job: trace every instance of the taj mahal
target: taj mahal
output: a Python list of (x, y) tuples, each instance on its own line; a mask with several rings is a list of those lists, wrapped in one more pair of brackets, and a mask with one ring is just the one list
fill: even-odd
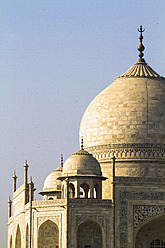
[(61, 155), (61, 165), (46, 177), (42, 191), (38, 193), (42, 196), (42, 200), (34, 200), (35, 185), (32, 178), (28, 179), (28, 164), (25, 160), (24, 169), (24, 184), (17, 189), (17, 174), (13, 174), (13, 192), (8, 201), (8, 248), (165, 248), (165, 78), (161, 76), (148, 65), (144, 58), (143, 34), (144, 30), (140, 25), (139, 32), (138, 61), (120, 76), (116, 77), (110, 85), (94, 98), (87, 108), (81, 120), (79, 135), (80, 139), (80, 150), (73, 153), (64, 163)]

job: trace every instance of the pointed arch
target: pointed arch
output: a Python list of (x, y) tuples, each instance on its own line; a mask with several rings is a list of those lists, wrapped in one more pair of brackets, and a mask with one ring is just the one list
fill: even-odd
[(46, 220), (40, 227), (38, 233), (38, 248), (55, 248), (59, 248), (59, 231), (58, 227), (55, 223), (50, 220)]
[(88, 219), (79, 225), (77, 232), (77, 248), (82, 248), (86, 247), (93, 248), (102, 248), (102, 230), (99, 224), (91, 219)]
[(165, 248), (165, 214), (161, 215), (155, 216), (153, 218), (142, 226), (141, 227), (138, 231), (135, 238), (135, 248), (141, 248), (145, 247), (150, 248)]
[(19, 225), (18, 225), (16, 233), (15, 246), (15, 248), (21, 248), (21, 233)]
[(29, 248), (29, 225), (27, 223), (26, 228), (26, 248)]

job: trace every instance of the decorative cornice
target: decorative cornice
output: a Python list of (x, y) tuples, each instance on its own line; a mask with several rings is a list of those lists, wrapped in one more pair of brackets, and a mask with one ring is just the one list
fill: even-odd
[(53, 200), (49, 201), (51, 200), (43, 200), (33, 201), (32, 203), (32, 207), (45, 206), (50, 205), (54, 206), (61, 205), (65, 205), (66, 203), (66, 199), (57, 199)]
[(165, 178), (161, 178), (155, 177), (157, 178), (146, 177), (148, 178), (142, 177), (120, 177), (116, 176), (115, 179), (115, 183), (120, 183), (124, 182), (125, 183), (130, 183), (128, 182), (133, 183), (131, 182), (136, 183), (136, 182), (139, 183), (165, 183)]
[(117, 158), (122, 158), (120, 159), (126, 158), (130, 158), (135, 159), (139, 158), (140, 159), (144, 158), (145, 160), (146, 158), (153, 159), (165, 159), (165, 144), (159, 144), (141, 143), (134, 143), (130, 144), (116, 144), (102, 145), (90, 147), (86, 148), (87, 151), (93, 155), (96, 159), (100, 160), (105, 160), (110, 159), (114, 156)]
[(95, 205), (98, 206), (98, 205), (111, 207), (112, 205), (112, 200), (102, 199), (89, 199), (79, 198), (76, 198), (72, 199), (68, 199), (68, 202), (70, 206), (76, 206), (80, 204), (80, 205), (84, 205), (87, 206), (87, 205), (91, 206)]

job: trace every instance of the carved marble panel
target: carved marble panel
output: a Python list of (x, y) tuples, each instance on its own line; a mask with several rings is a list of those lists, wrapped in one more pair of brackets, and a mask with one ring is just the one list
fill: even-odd
[(42, 223), (43, 223), (48, 220), (50, 220), (57, 224), (59, 227), (60, 217), (61, 216), (57, 215), (55, 216), (41, 216), (37, 218), (37, 223), (39, 227)]
[[(153, 201), (164, 200), (165, 202), (165, 192), (120, 192), (120, 200), (119, 198), (120, 204), (120, 246), (121, 248), (125, 248), (128, 247), (127, 239), (128, 239), (128, 218), (127, 214), (128, 206), (129, 201), (134, 200), (139, 200), (139, 202), (143, 201), (144, 200), (155, 200)], [(155, 208), (155, 213), (159, 211), (161, 211), (161, 209), (157, 210)], [(151, 210), (152, 212), (152, 209)]]
[(152, 205), (154, 206), (141, 205), (139, 206), (135, 205), (133, 210), (134, 212), (134, 229), (136, 229), (139, 225), (140, 224), (145, 220), (160, 213), (165, 212), (165, 206), (160, 206)]

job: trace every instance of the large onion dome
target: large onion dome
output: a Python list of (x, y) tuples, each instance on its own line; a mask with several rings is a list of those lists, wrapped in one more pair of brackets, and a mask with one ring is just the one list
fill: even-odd
[(105, 89), (98, 95), (94, 99), (87, 108), (82, 118), (80, 126), (80, 137), (84, 137), (84, 147), (86, 148), (114, 144), (146, 144), (165, 144), (165, 78), (162, 77), (157, 73), (147, 64), (143, 58), (143, 53), (144, 47), (142, 43), (143, 36), (142, 35), (142, 29), (141, 27), (140, 43), (138, 47), (140, 59), (127, 71), (122, 75), (114, 79), (114, 82)]

